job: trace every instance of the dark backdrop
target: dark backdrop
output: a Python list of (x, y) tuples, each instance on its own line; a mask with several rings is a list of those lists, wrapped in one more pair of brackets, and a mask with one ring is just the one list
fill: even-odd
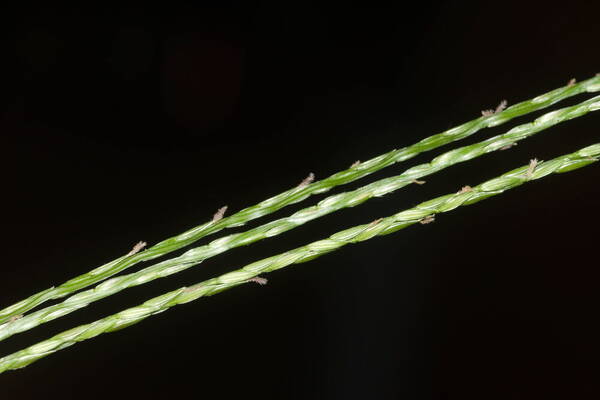
[[(594, 2), (423, 2), (409, 6), (397, 2), (368, 6), (301, 1), (218, 2), (184, 6), (69, 8), (16, 8), (3, 10), (0, 136), (3, 189), (1, 307), (123, 255), (139, 240), (155, 243), (208, 220), (224, 204), (232, 213), (298, 184), (311, 171), (319, 178), (474, 118), (503, 99), (512, 104), (599, 72), (598, 7)], [(597, 233), (600, 168), (596, 165), (570, 174), (549, 177), (480, 203), (439, 216), (434, 224), (413, 226), (395, 234), (348, 247), (313, 261), (269, 274), (268, 286), (247, 285), (160, 314), (132, 327), (78, 344), (23, 369), (0, 375), (0, 389), (6, 398), (127, 398), (436, 399), (595, 398), (600, 392), (599, 373)], [(181, 274), (131, 289), (0, 344), (2, 356), (78, 324), (87, 323), (183, 285), (187, 285), (412, 206), (424, 200), (472, 185), (528, 162), (530, 158), (548, 159), (598, 141), (599, 115), (589, 115), (548, 130), (508, 151), (488, 155), (427, 178), (427, 182), (309, 223), (286, 234), (225, 253)], [(429, 160), (448, 146), (334, 191), (347, 190)], [(472, 143), (529, 120), (530, 115), (505, 126), (485, 130), (462, 143)], [(283, 217), (326, 196), (322, 194), (274, 214)], [(560, 104), (576, 104), (585, 95)]]

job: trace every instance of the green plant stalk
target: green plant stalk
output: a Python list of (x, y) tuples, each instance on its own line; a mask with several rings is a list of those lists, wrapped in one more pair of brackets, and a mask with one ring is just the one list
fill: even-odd
[(278, 210), (287, 205), (299, 202), (312, 194), (325, 192), (336, 186), (354, 181), (390, 165), (413, 157), (418, 154), (467, 137), (484, 128), (499, 125), (519, 116), (547, 107), (563, 99), (585, 92), (600, 92), (600, 76), (575, 84), (570, 84), (534, 98), (514, 105), (503, 111), (490, 115), (483, 116), (459, 126), (424, 139), (417, 143), (398, 150), (394, 150), (335, 174), (323, 180), (298, 186), (253, 206), (244, 209), (226, 218), (216, 219), (165, 240), (139, 253), (124, 256), (57, 286), (39, 292), (0, 311), (0, 323), (13, 320), (45, 301), (64, 297), (79, 290), (102, 281), (139, 262), (153, 259), (189, 245), (203, 237), (225, 228), (243, 225), (249, 221)]
[(600, 142), (570, 154), (558, 157), (549, 161), (537, 163), (534, 159), (529, 165), (515, 169), (472, 188), (463, 189), (456, 193), (445, 195), (420, 204), (415, 207), (375, 221), (338, 232), (327, 239), (314, 242), (287, 252), (252, 263), (240, 269), (189, 287), (184, 287), (151, 299), (140, 305), (85, 325), (80, 326), (61, 333), (51, 338), (0, 359), (0, 373), (7, 370), (25, 367), (39, 359), (84, 340), (90, 339), (103, 333), (118, 330), (136, 323), (152, 315), (162, 312), (175, 305), (189, 302), (205, 296), (209, 296), (256, 279), (259, 275), (313, 259), (351, 243), (361, 242), (376, 236), (388, 234), (420, 222), (425, 223), (436, 214), (450, 211), (460, 206), (472, 204), (489, 197), (497, 195), (532, 180), (536, 180), (551, 174), (571, 171), (588, 165), (597, 161), (600, 154)]
[(94, 288), (75, 294), (61, 303), (47, 307), (16, 320), (0, 325), (0, 341), (13, 335), (30, 329), (85, 307), (93, 302), (109, 296), (127, 288), (143, 284), (155, 279), (162, 278), (192, 267), (211, 257), (236, 247), (249, 244), (285, 232), (312, 220), (344, 208), (353, 207), (373, 197), (380, 197), (413, 183), (417, 179), (430, 175), (455, 164), (467, 161), (487, 153), (508, 147), (554, 125), (586, 114), (591, 111), (600, 109), (600, 95), (579, 104), (557, 110), (543, 115), (532, 122), (517, 126), (505, 133), (471, 145), (462, 147), (446, 152), (429, 162), (411, 168), (400, 175), (379, 180), (356, 190), (331, 196), (312, 206), (299, 211), (290, 216), (276, 220), (245, 232), (231, 235), (217, 239), (208, 244), (194, 248), (180, 256), (154, 265), (131, 274), (115, 277), (105, 281)]

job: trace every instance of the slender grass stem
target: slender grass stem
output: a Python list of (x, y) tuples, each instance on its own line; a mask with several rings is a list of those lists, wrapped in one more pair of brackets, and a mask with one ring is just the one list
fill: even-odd
[(529, 100), (521, 102), (495, 113), (485, 112), (483, 116), (451, 129), (424, 139), (417, 143), (407, 147), (389, 152), (362, 163), (352, 165), (349, 169), (336, 173), (325, 179), (311, 183), (302, 184), (253, 206), (244, 209), (228, 217), (218, 218), (163, 241), (141, 252), (126, 255), (59, 285), (39, 292), (0, 311), (0, 323), (11, 321), (40, 304), (52, 299), (62, 298), (84, 288), (100, 282), (140, 262), (153, 259), (189, 245), (203, 237), (229, 227), (240, 226), (252, 220), (276, 211), (290, 204), (296, 203), (313, 194), (325, 192), (334, 187), (354, 181), (390, 165), (413, 157), (418, 154), (467, 137), (486, 127), (496, 126), (522, 115), (545, 108), (559, 101), (584, 92), (590, 93), (600, 91), (600, 76), (595, 77), (575, 84), (570, 84)]
[(409, 169), (400, 175), (379, 180), (356, 190), (331, 196), (312, 206), (299, 211), (288, 217), (279, 219), (247, 231), (217, 239), (206, 245), (194, 248), (180, 256), (154, 265), (131, 274), (115, 277), (105, 281), (94, 288), (75, 294), (61, 303), (53, 305), (27, 315), (22, 318), (0, 325), (0, 341), (20, 332), (25, 331), (85, 307), (93, 302), (109, 296), (127, 288), (143, 284), (152, 280), (165, 277), (189, 268), (211, 257), (236, 247), (278, 235), (317, 218), (347, 207), (353, 207), (371, 198), (386, 195), (412, 183), (419, 178), (425, 177), (455, 164), (467, 161), (487, 153), (504, 148), (559, 123), (578, 117), (600, 108), (600, 95), (579, 104), (553, 111), (543, 115), (532, 122), (517, 126), (505, 133), (474, 144), (449, 151), (435, 158), (431, 162), (422, 164)]
[(189, 302), (205, 296), (209, 296), (234, 287), (257, 279), (259, 275), (313, 259), (351, 243), (361, 242), (377, 236), (391, 233), (419, 222), (423, 223), (431, 220), (435, 214), (447, 212), (464, 205), (469, 205), (501, 193), (530, 181), (539, 179), (551, 174), (571, 171), (598, 161), (600, 154), (600, 142), (570, 154), (561, 156), (546, 162), (531, 160), (530, 164), (513, 170), (472, 188), (464, 188), (458, 192), (439, 197), (388, 217), (338, 232), (326, 239), (314, 242), (287, 252), (252, 263), (240, 269), (189, 287), (184, 287), (151, 299), (140, 305), (85, 325), (80, 326), (61, 333), (51, 338), (0, 359), (0, 373), (7, 370), (25, 367), (39, 359), (84, 340), (90, 339), (103, 333), (118, 330), (136, 323), (152, 315), (162, 312), (175, 305)]

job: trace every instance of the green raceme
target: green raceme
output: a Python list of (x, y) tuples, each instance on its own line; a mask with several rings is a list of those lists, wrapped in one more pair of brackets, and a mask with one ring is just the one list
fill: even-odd
[(355, 206), (373, 197), (380, 197), (410, 184), (417, 179), (433, 174), (455, 164), (467, 161), (487, 153), (505, 148), (554, 125), (583, 115), (600, 108), (600, 95), (578, 104), (546, 113), (532, 122), (517, 126), (505, 133), (471, 145), (458, 148), (442, 154), (429, 162), (410, 168), (400, 175), (379, 180), (353, 191), (338, 194), (327, 198), (315, 205), (301, 210), (288, 217), (279, 219), (242, 233), (238, 233), (214, 240), (208, 244), (190, 250), (178, 257), (151, 266), (134, 273), (109, 279), (94, 288), (75, 294), (61, 303), (53, 305), (27, 315), (22, 318), (7, 322), (0, 326), (0, 340), (35, 327), (87, 306), (93, 302), (109, 296), (127, 288), (143, 284), (152, 280), (165, 277), (189, 268), (207, 259), (230, 249), (280, 234), (315, 219), (344, 208)]

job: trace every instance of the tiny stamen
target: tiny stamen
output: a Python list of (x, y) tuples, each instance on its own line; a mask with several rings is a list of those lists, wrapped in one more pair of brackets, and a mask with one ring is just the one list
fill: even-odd
[(252, 278), (247, 281), (250, 282), (254, 282), (260, 285), (266, 285), (268, 281), (266, 278), (261, 277), (257, 276), (257, 277)]
[(376, 220), (371, 222), (367, 227), (367, 229), (368, 229), (380, 223), (383, 219), (384, 218), (380, 218)]
[(431, 223), (435, 221), (435, 215), (429, 215), (423, 218), (419, 221), (422, 224), (427, 224)]
[(506, 107), (507, 106), (507, 102), (506, 100), (502, 100), (496, 108), (495, 110), (490, 109), (484, 110), (481, 111), (482, 116), (486, 117), (489, 116), (502, 112)]
[(496, 114), (503, 111), (507, 106), (507, 100), (502, 100), (496, 108), (495, 111)]
[(220, 208), (219, 208), (215, 214), (213, 216), (212, 222), (216, 222), (220, 220), (224, 217), (224, 215), (227, 210), (228, 206), (224, 206)]
[(135, 254), (142, 250), (147, 244), (146, 242), (141, 241), (137, 243), (136, 243), (132, 249), (127, 255), (128, 256), (134, 255)]
[(526, 179), (531, 179), (533, 173), (538, 164), (538, 160), (534, 158), (535, 159), (531, 159), (525, 177), (526, 175)]
[(507, 150), (515, 146), (517, 146), (517, 143), (511, 143), (509, 144), (508, 144), (504, 146), (499, 149), (501, 151)]
[(315, 177), (315, 175), (311, 172), (298, 186), (299, 188), (307, 186), (314, 181)]

